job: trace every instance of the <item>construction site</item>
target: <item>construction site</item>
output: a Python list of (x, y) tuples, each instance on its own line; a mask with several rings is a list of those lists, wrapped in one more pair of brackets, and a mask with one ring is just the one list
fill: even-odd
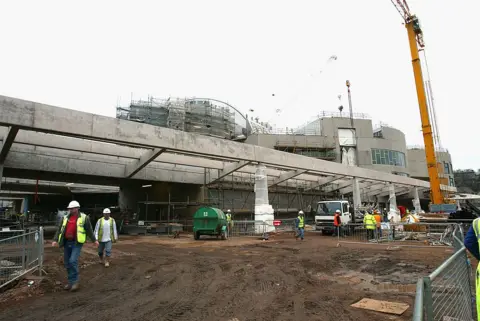
[(424, 141), (422, 146), (408, 146), (404, 131), (382, 123), (375, 125), (369, 115), (352, 111), (351, 83), (347, 80), (348, 111), (322, 111), (300, 126), (279, 128), (254, 116), (254, 108), (246, 110), (215, 98), (147, 96), (116, 107), (116, 118), (0, 95), (0, 320), (86, 320), (213, 320), (236, 321), (261, 320), (388, 320), (439, 321), (476, 320), (474, 272), (477, 262), (463, 244), (473, 230), (471, 221), (480, 216), (480, 196), (456, 192), (451, 154), (440, 142), (432, 95), (420, 62), (419, 52), (425, 46), (421, 27), (405, 1), (393, 1), (407, 28)]

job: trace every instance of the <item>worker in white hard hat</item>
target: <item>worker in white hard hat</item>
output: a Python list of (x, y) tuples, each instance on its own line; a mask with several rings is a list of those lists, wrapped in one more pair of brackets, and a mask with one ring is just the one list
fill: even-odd
[(68, 283), (64, 288), (65, 290), (76, 291), (79, 287), (79, 274), (78, 261), (81, 251), (83, 245), (86, 241), (87, 235), (98, 247), (98, 242), (95, 237), (89, 217), (85, 214), (80, 212), (80, 204), (76, 201), (71, 201), (68, 206), (69, 213), (63, 217), (57, 229), (52, 246), (58, 245), (64, 248), (64, 265), (67, 271), (68, 277)]
[(296, 219), (296, 226), (297, 230), (296, 239), (298, 240), (299, 236), (302, 241), (304, 240), (304, 232), (305, 222), (304, 213), (301, 209), (298, 213), (298, 217)]
[(226, 214), (227, 226), (227, 236), (229, 237), (231, 233), (233, 227), (232, 214), (230, 209), (228, 209)]
[[(111, 212), (109, 208), (105, 208), (103, 211), (103, 217), (99, 220), (97, 222), (95, 229), (95, 236), (99, 241), (98, 252), (100, 263), (105, 265), (105, 267), (109, 267), (112, 248), (112, 243), (115, 243), (118, 239), (117, 229), (115, 221), (111, 216)], [(104, 259), (104, 251), (106, 256)]]

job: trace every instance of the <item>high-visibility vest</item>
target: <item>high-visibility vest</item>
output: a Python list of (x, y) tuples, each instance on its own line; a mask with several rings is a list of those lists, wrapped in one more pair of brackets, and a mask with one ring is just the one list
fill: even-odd
[(364, 217), (364, 224), (366, 229), (372, 229), (372, 230), (376, 228), (376, 222), (375, 217), (371, 214), (366, 214)]
[(231, 215), (232, 214), (228, 213), (226, 215), (227, 222), (230, 222), (232, 220)]
[[(114, 221), (112, 217), (111, 216), (108, 220), (108, 221), (110, 224), (110, 238), (112, 242), (115, 242), (114, 233)], [(100, 220), (100, 224), (98, 234), (98, 240), (101, 241), (103, 236), (103, 227), (105, 220), (105, 219), (103, 216)]]
[(298, 224), (298, 228), (304, 228), (304, 217), (299, 216), (298, 218), (299, 222)]
[[(480, 264), (478, 264), (477, 267), (475, 281), (476, 279), (476, 293), (477, 301), (476, 299), (477, 311), (477, 320), (480, 320), (480, 279), (479, 281), (480, 273)], [(473, 228), (478, 242), (480, 247), (480, 219), (478, 218), (473, 221)]]
[(334, 217), (334, 226), (340, 226), (341, 224), (341, 219), (339, 214), (335, 214)]
[[(86, 232), (84, 226), (86, 218), (86, 214), (82, 213), (81, 212), (79, 217), (78, 215), (77, 222), (77, 234), (76, 241), (81, 244), (85, 243), (86, 239)], [(60, 234), (59, 233), (58, 243), (60, 243), (64, 233), (68, 220), (69, 216), (65, 215), (64, 217)]]

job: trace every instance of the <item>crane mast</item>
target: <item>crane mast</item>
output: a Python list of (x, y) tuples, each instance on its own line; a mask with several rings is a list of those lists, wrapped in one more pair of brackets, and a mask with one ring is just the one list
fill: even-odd
[(419, 105), (427, 165), (430, 183), (431, 199), (431, 204), (444, 204), (445, 200), (441, 190), (440, 181), (437, 165), (432, 127), (429, 114), (426, 93), (423, 78), (420, 58), (419, 53), (419, 47), (421, 50), (425, 46), (423, 38), (423, 33), (418, 19), (415, 15), (411, 14), (408, 5), (405, 0), (390, 0), (394, 5), (404, 20), (408, 35), (417, 95)]

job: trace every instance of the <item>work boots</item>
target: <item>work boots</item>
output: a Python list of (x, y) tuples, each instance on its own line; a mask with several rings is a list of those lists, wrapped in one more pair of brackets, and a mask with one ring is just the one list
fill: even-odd
[(79, 289), (79, 285), (78, 282), (76, 283), (74, 283), (71, 287), (70, 291), (73, 292), (78, 290)]
[(105, 260), (105, 267), (109, 267), (109, 265), (110, 265), (108, 260)]
[(99, 257), (99, 263), (103, 265), (104, 264), (105, 264), (103, 257)]

